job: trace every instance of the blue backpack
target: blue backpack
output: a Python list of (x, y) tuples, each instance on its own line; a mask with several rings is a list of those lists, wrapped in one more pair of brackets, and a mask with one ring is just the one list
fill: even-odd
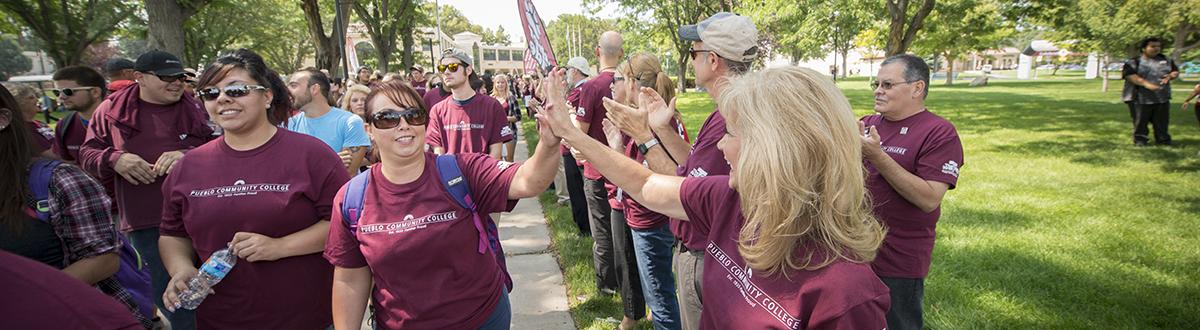
[[(139, 313), (145, 317), (150, 318), (154, 316), (154, 297), (147, 265), (142, 259), (140, 255), (123, 235), (119, 235), (122, 245), (118, 250), (119, 260), (119, 269), (112, 277), (131, 295)], [(51, 217), (49, 204), (51, 177), (53, 172), (62, 162), (58, 160), (44, 159), (38, 159), (33, 162), (30, 171), (28, 181), (28, 185), (33, 196), (36, 207), (31, 210), (30, 214), (41, 221), (48, 222)]]
[[(501, 269), (507, 290), (511, 292), (513, 283), (508, 271), (504, 254), (500, 241), (496, 223), (487, 215), (480, 215), (477, 211), (476, 205), (471, 198), (469, 184), (463, 176), (455, 156), (451, 154), (444, 154), (437, 157), (436, 162), (439, 175), (443, 186), (460, 206), (466, 209), (471, 213), (475, 227), (479, 233), (478, 253), (482, 254), (490, 250)], [(352, 233), (357, 233), (358, 227), (358, 221), (364, 207), (364, 195), (371, 179), (371, 170), (367, 170), (357, 175), (349, 181), (342, 205), (340, 207), (344, 223)]]

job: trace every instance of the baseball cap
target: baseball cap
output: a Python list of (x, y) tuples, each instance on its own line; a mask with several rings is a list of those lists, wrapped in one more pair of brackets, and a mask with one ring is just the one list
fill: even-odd
[(473, 63), (472, 59), (469, 54), (461, 50), (454, 48), (451, 48), (444, 50), (441, 59), (449, 58), (453, 58), (457, 59), (464, 64), (470, 65)]
[(112, 74), (117, 73), (123, 70), (130, 69), (134, 69), (135, 63), (129, 59), (123, 58), (113, 58), (106, 61), (104, 68), (106, 73)]
[(413, 64), (413, 66), (409, 67), (409, 71), (418, 71), (424, 73), (425, 71), (422, 66)]
[(703, 42), (716, 53), (723, 58), (740, 62), (751, 62), (758, 54), (758, 32), (753, 22), (748, 17), (726, 12), (719, 12), (695, 25), (686, 25), (679, 28), (678, 32), (681, 39), (689, 41), (699, 41)]
[(135, 64), (135, 70), (141, 72), (151, 72), (157, 75), (166, 76), (172, 76), (184, 74), (188, 74), (184, 69), (181, 61), (174, 55), (167, 52), (155, 49), (147, 52), (138, 57)]
[(587, 76), (592, 76), (594, 75), (589, 64), (585, 58), (577, 56), (569, 59), (567, 63), (567, 68), (573, 68), (578, 70), (582, 73)]

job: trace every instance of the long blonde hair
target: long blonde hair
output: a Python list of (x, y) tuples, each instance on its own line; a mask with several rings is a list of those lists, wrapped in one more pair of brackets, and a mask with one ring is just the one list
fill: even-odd
[[(734, 176), (745, 221), (739, 235), (738, 250), (751, 268), (771, 274), (782, 271), (819, 269), (841, 259), (862, 263), (873, 260), (884, 236), (885, 228), (873, 216), (864, 185), (865, 177), (857, 122), (846, 98), (828, 78), (813, 70), (795, 67), (781, 67), (750, 73), (730, 81), (719, 101), (721, 111), (726, 113), (731, 128), (738, 133), (741, 143)], [(806, 254), (797, 256), (798, 245), (811, 247)]]
[(511, 88), (512, 80), (508, 75), (504, 74), (498, 74), (492, 77), (493, 83), (503, 78), (509, 86), (506, 88), (495, 88), (493, 87), (491, 95), (499, 101), (506, 101), (511, 95)]
[(356, 85), (352, 85), (346, 89), (342, 97), (341, 108), (346, 111), (353, 112), (351, 108), (351, 100), (352, 96), (356, 93), (362, 93), (364, 97), (370, 93), (370, 88), (364, 85), (354, 84)]

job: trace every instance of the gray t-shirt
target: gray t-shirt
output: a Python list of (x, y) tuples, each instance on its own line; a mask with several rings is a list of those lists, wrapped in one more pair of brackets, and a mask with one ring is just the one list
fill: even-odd
[(1128, 75), (1136, 74), (1148, 81), (1156, 84), (1164, 77), (1174, 71), (1179, 71), (1174, 62), (1162, 55), (1159, 55), (1152, 58), (1147, 58), (1143, 56), (1126, 61), (1123, 70), (1122, 76), (1126, 77), (1127, 91), (1133, 93), (1125, 93), (1127, 98), (1131, 96), (1132, 100), (1126, 99), (1126, 101), (1132, 101), (1138, 104), (1150, 104), (1169, 103), (1171, 92), (1170, 83), (1164, 84), (1158, 91), (1152, 91), (1143, 87), (1134, 85), (1129, 82)]

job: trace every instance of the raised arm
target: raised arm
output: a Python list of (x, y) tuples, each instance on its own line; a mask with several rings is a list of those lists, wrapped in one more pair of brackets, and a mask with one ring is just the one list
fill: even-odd
[(539, 120), (538, 130), (539, 134), (539, 139), (534, 153), (517, 171), (509, 190), (509, 199), (518, 199), (536, 196), (547, 189), (554, 178), (562, 158), (559, 153), (561, 140), (552, 133), (549, 125), (545, 124), (543, 120)]

